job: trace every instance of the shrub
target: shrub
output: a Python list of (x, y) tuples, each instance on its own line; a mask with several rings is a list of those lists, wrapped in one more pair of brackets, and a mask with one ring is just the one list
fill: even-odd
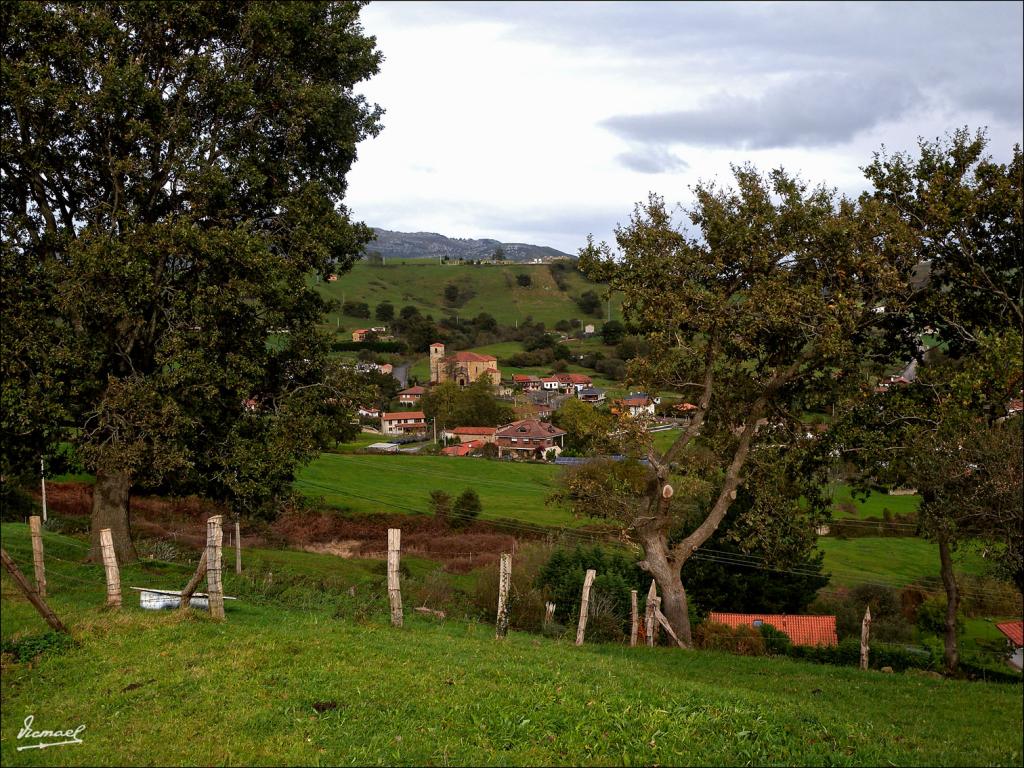
[(342, 313), (348, 316), (359, 318), (369, 318), (370, 314), (369, 305), (365, 302), (347, 301), (342, 304)]
[(732, 652), (734, 648), (734, 639), (732, 628), (727, 625), (714, 622), (706, 621), (698, 625), (695, 632), (695, 642), (698, 648), (706, 650), (719, 650)]
[(452, 507), (452, 499), (450, 495), (442, 490), (434, 490), (429, 493), (431, 510), (436, 518), (447, 525)]
[(519, 286), (525, 287), (529, 287), (532, 283), (532, 279), (529, 275), (524, 273), (519, 273), (516, 277), (517, 282)]
[(478, 494), (474, 489), (468, 488), (456, 499), (452, 507), (452, 513), (450, 519), (452, 528), (461, 528), (469, 526), (482, 510), (482, 505)]
[[(946, 619), (947, 601), (944, 595), (934, 595), (919, 606), (917, 613), (917, 625), (922, 632), (944, 637), (946, 629)], [(965, 628), (962, 613), (958, 611), (956, 617), (956, 632), (958, 636), (963, 634)]]
[[(519, 549), (513, 565), (508, 599), (509, 621), (510, 628), (523, 631), (538, 632), (542, 630), (545, 611), (545, 595), (543, 589), (536, 585), (537, 576), (550, 555), (550, 548), (542, 545), (530, 545)], [(474, 604), (479, 616), (490, 623), (496, 620), (499, 579), (499, 565), (495, 562), (483, 570), (478, 577), (473, 597)]]
[(766, 653), (774, 655), (786, 655), (792, 646), (792, 642), (788, 635), (783, 632), (770, 623), (764, 623), (758, 628), (763, 639)]
[(600, 596), (611, 601), (606, 613), (618, 617), (620, 634), (626, 632), (631, 611), (630, 591), (634, 589), (641, 591), (647, 578), (640, 570), (633, 559), (621, 553), (609, 551), (599, 546), (588, 548), (578, 546), (574, 549), (557, 549), (538, 572), (537, 586), (543, 589), (556, 604), (556, 618), (572, 626), (579, 613), (582, 587), (586, 570), (593, 568), (598, 572), (591, 590), (595, 600)]
[(74, 647), (76, 643), (68, 634), (51, 631), (43, 634), (31, 635), (15, 640), (3, 640), (0, 652), (13, 655), (15, 662), (29, 661), (44, 653), (61, 653)]

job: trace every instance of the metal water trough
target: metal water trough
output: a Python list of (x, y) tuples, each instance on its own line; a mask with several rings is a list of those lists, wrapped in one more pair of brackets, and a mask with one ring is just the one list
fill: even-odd
[[(130, 588), (140, 592), (140, 607), (147, 610), (159, 610), (179, 607), (181, 602), (181, 590), (166, 590), (136, 587)], [(190, 600), (190, 607), (207, 610), (210, 608), (207, 593), (194, 592)], [(224, 595), (224, 600), (236, 600), (237, 598)]]

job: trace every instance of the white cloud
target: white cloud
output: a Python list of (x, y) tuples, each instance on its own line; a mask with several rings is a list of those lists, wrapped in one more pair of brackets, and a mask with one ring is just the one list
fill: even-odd
[(931, 138), (960, 126), (990, 126), (991, 150), (998, 158), (1021, 138), (1021, 4), (778, 4), (374, 3), (362, 11), (363, 23), (386, 57), (381, 71), (361, 91), (386, 109), (382, 134), (359, 145), (359, 160), (350, 175), (348, 203), (356, 216), (377, 227), (537, 243), (575, 253), (590, 232), (603, 239), (652, 190), (672, 201), (688, 201), (688, 186), (699, 179), (728, 176), (730, 163), (750, 161), (765, 169), (780, 166), (852, 192), (864, 186), (859, 169), (884, 142), (890, 149), (913, 149), (918, 134)]

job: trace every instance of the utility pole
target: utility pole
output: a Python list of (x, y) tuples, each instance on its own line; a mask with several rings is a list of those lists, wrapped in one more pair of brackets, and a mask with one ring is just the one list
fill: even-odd
[(436, 416), (432, 419), (433, 427), (433, 440), (436, 445), (437, 443), (437, 437), (436, 420)]

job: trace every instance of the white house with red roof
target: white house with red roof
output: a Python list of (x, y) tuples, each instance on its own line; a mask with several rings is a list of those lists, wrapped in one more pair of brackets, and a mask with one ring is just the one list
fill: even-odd
[(405, 412), (385, 412), (381, 418), (381, 434), (400, 434), (421, 433), (426, 431), (427, 425), (423, 411), (407, 411)]
[(1011, 649), (1013, 653), (1008, 662), (1018, 670), (1024, 668), (1024, 620), (1013, 621), (996, 624), (996, 628), (1006, 637)]
[(398, 400), (404, 405), (414, 405), (418, 404), (420, 400), (427, 392), (426, 388), (419, 386), (414, 386), (403, 390), (398, 393)]

